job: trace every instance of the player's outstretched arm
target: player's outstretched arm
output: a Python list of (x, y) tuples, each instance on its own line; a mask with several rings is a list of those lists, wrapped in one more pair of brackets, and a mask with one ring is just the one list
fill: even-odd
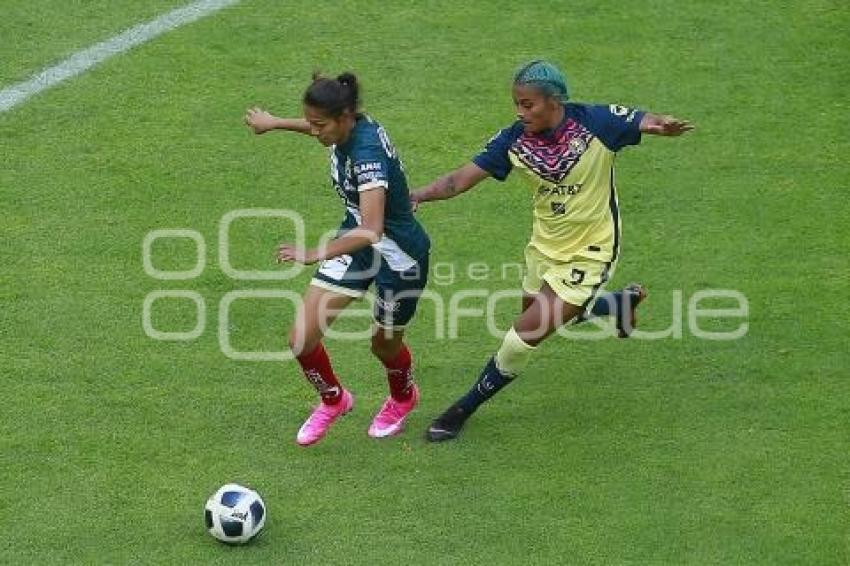
[(666, 136), (679, 136), (695, 128), (689, 121), (679, 119), (672, 116), (650, 113), (646, 112), (643, 117), (640, 124), (640, 132), (648, 134)]
[(308, 121), (302, 118), (279, 118), (260, 108), (254, 107), (247, 110), (244, 121), (257, 135), (273, 130), (286, 130), (309, 135), (311, 130)]
[(277, 262), (293, 261), (307, 265), (345, 254), (350, 254), (356, 251), (379, 242), (382, 238), (384, 230), (384, 212), (386, 199), (385, 190), (381, 188), (375, 188), (360, 193), (360, 209), (362, 216), (362, 223), (357, 227), (332, 240), (319, 248), (311, 249), (305, 249), (289, 243), (283, 243), (278, 247)]
[(410, 194), (411, 203), (415, 209), (419, 203), (452, 198), (470, 189), (491, 175), (486, 171), (474, 163), (470, 162), (444, 176), (439, 178), (427, 186), (415, 191)]

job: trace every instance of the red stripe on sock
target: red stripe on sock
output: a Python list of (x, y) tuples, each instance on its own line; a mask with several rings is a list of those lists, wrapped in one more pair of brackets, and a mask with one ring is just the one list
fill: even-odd
[(408, 401), (412, 394), (412, 356), (407, 346), (403, 343), (400, 351), (394, 359), (388, 361), (382, 360), (387, 372), (387, 377), (391, 396), (398, 401)]
[(329, 357), (321, 341), (313, 351), (296, 357), (302, 369), (307, 380), (316, 388), (325, 404), (336, 404), (342, 399), (342, 387), (333, 371)]

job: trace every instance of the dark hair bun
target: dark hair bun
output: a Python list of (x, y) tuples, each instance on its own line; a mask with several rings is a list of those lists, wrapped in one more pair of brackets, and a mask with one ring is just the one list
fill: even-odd
[(345, 96), (348, 106), (355, 109), (359, 107), (361, 102), (360, 99), (358, 79), (352, 72), (343, 72), (335, 78), (339, 84), (347, 91)]
[(358, 84), (357, 77), (352, 73), (348, 72), (344, 72), (337, 77), (337, 80), (340, 84), (349, 88), (356, 94), (358, 89)]
[(326, 78), (316, 71), (313, 75), (313, 81), (306, 91), (303, 99), (304, 103), (323, 110), (332, 117), (339, 117), (345, 110), (357, 114), (360, 103), (359, 88), (357, 78), (353, 73), (347, 72), (340, 74), (334, 79)]

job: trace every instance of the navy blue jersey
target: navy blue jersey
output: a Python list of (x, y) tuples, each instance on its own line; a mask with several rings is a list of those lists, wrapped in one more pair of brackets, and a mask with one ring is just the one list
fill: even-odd
[(357, 118), (354, 129), (346, 143), (330, 147), (331, 174), (334, 187), (346, 206), (347, 214), (341, 229), (345, 231), (362, 222), (360, 210), (360, 193), (369, 190), (383, 190), (387, 193), (384, 214), (384, 235), (379, 243), (372, 245), (394, 271), (405, 271), (429, 253), (430, 241), (424, 229), (414, 216), (410, 205), (408, 185), (401, 161), (384, 128), (369, 116), (361, 114)]

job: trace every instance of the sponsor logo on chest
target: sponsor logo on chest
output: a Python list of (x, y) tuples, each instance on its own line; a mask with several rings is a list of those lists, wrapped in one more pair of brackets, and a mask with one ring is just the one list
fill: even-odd
[(552, 196), (572, 196), (577, 194), (581, 191), (583, 184), (581, 183), (575, 183), (577, 184), (561, 185), (555, 185), (543, 184), (538, 187), (537, 194), (539, 197)]

